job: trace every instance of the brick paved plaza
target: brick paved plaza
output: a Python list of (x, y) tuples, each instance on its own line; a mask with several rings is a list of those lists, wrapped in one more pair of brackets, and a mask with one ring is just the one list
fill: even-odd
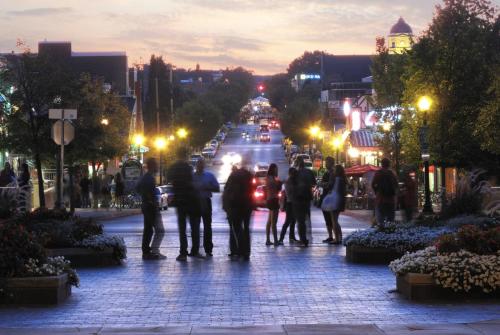
[(234, 326), (298, 324), (373, 324), (382, 325), (409, 323), (463, 323), (497, 319), (500, 317), (500, 303), (496, 301), (450, 302), (421, 303), (409, 302), (390, 291), (395, 288), (395, 278), (386, 266), (354, 265), (344, 261), (345, 247), (315, 244), (309, 249), (288, 246), (277, 248), (263, 246), (264, 236), (260, 231), (253, 235), (253, 252), (250, 262), (231, 262), (227, 257), (227, 234), (219, 230), (215, 236), (214, 258), (205, 260), (189, 259), (187, 264), (177, 263), (175, 259), (178, 244), (176, 236), (171, 232), (165, 241), (163, 250), (168, 256), (168, 260), (144, 262), (140, 256), (140, 235), (136, 233), (124, 234), (128, 249), (128, 260), (124, 266), (93, 269), (80, 269), (81, 287), (74, 290), (69, 300), (60, 306), (33, 308), (4, 308), (0, 310), (0, 327), (131, 327), (182, 326)]

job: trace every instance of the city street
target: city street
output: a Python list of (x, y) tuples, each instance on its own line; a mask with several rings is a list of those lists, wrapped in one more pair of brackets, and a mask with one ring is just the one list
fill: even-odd
[[(252, 223), (252, 253), (250, 262), (230, 261), (226, 255), (228, 251), (228, 228), (218, 195), (214, 199), (214, 257), (204, 260), (190, 258), (186, 264), (175, 261), (178, 249), (175, 209), (164, 210), (161, 215), (168, 230), (160, 251), (169, 257), (163, 261), (142, 261), (141, 254), (142, 215), (136, 215), (104, 221), (105, 232), (124, 236), (128, 250), (128, 256), (123, 266), (107, 268), (89, 268), (77, 269), (81, 279), (81, 287), (75, 289), (67, 302), (56, 307), (30, 308), (10, 308), (0, 310), (0, 327), (136, 327), (185, 326), (189, 327), (314, 324), (375, 324), (380, 326), (407, 323), (462, 323), (496, 319), (500, 313), (498, 301), (435, 302), (417, 303), (407, 301), (395, 292), (395, 278), (387, 266), (351, 264), (345, 261), (345, 247), (321, 244), (325, 235), (323, 219), (319, 209), (312, 209), (313, 245), (307, 249), (291, 246), (286, 241), (283, 247), (266, 247), (264, 234), (267, 211), (262, 209), (254, 213)], [(275, 130), (271, 144), (247, 143), (241, 140), (240, 132), (248, 126), (233, 130), (216, 159), (228, 151), (234, 151), (249, 157), (250, 163), (278, 161), (281, 171), (286, 171), (287, 165), (279, 142), (281, 134)], [(368, 227), (368, 215), (347, 211), (340, 219), (345, 234)], [(212, 169), (223, 183), (225, 177), (221, 166), (215, 165)], [(279, 227), (285, 218), (280, 214)]]

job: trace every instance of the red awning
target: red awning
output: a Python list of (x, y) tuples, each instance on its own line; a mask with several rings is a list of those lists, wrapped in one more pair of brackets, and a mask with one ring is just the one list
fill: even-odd
[(359, 176), (371, 171), (377, 171), (381, 168), (373, 165), (367, 164), (365, 165), (358, 165), (350, 167), (345, 169), (345, 172), (347, 176)]

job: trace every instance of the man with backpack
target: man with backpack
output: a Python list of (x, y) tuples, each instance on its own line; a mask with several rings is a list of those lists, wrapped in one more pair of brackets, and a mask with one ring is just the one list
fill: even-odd
[(372, 183), (372, 188), (376, 195), (376, 220), (379, 225), (385, 222), (394, 222), (395, 218), (396, 199), (396, 195), (398, 184), (397, 179), (394, 173), (390, 168), (390, 159), (384, 158), (381, 163), (383, 168), (375, 173)]

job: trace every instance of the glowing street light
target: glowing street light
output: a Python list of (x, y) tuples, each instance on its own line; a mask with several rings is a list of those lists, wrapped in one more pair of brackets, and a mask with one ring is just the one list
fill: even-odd
[(420, 97), (417, 103), (418, 109), (423, 112), (427, 112), (430, 108), (432, 104), (432, 100), (427, 96), (424, 96)]
[(320, 127), (316, 126), (312, 126), (309, 128), (309, 132), (312, 137), (315, 138), (319, 136), (321, 131)]
[(101, 124), (106, 126), (109, 125), (109, 120), (107, 118), (103, 118), (101, 121)]
[(340, 164), (339, 159), (339, 151), (343, 144), (342, 138), (339, 136), (338, 136), (334, 138), (331, 143), (332, 145), (335, 150), (336, 154), (336, 160), (337, 164)]
[(141, 134), (137, 133), (138, 134), (134, 134), (132, 138), (132, 143), (137, 146), (139, 146), (143, 145), (145, 141), (145, 137)]
[(176, 134), (179, 138), (184, 139), (188, 136), (188, 131), (184, 128), (179, 128), (176, 133)]
[(387, 132), (391, 130), (391, 123), (389, 122), (385, 122), (382, 127), (385, 132)]
[(159, 154), (159, 176), (160, 174), (159, 181), (160, 185), (162, 185), (162, 174), (163, 176), (162, 169), (162, 152), (167, 146), (167, 140), (166, 138), (162, 136), (159, 136), (155, 138), (154, 145), (157, 150), (158, 150)]
[(168, 139), (170, 141), (174, 141), (175, 140), (175, 136), (174, 135), (170, 135)]
[(424, 191), (425, 199), (423, 208), (423, 212), (429, 214), (433, 213), (432, 205), (430, 195), (430, 180), (429, 176), (430, 172), (429, 165), (429, 159), (430, 157), (428, 148), (427, 135), (428, 131), (427, 120), (427, 113), (430, 109), (432, 104), (432, 100), (427, 96), (423, 96), (418, 99), (417, 106), (418, 110), (424, 113), (423, 118), (423, 125), (420, 129), (419, 134), (421, 149), (421, 155), (424, 162)]

